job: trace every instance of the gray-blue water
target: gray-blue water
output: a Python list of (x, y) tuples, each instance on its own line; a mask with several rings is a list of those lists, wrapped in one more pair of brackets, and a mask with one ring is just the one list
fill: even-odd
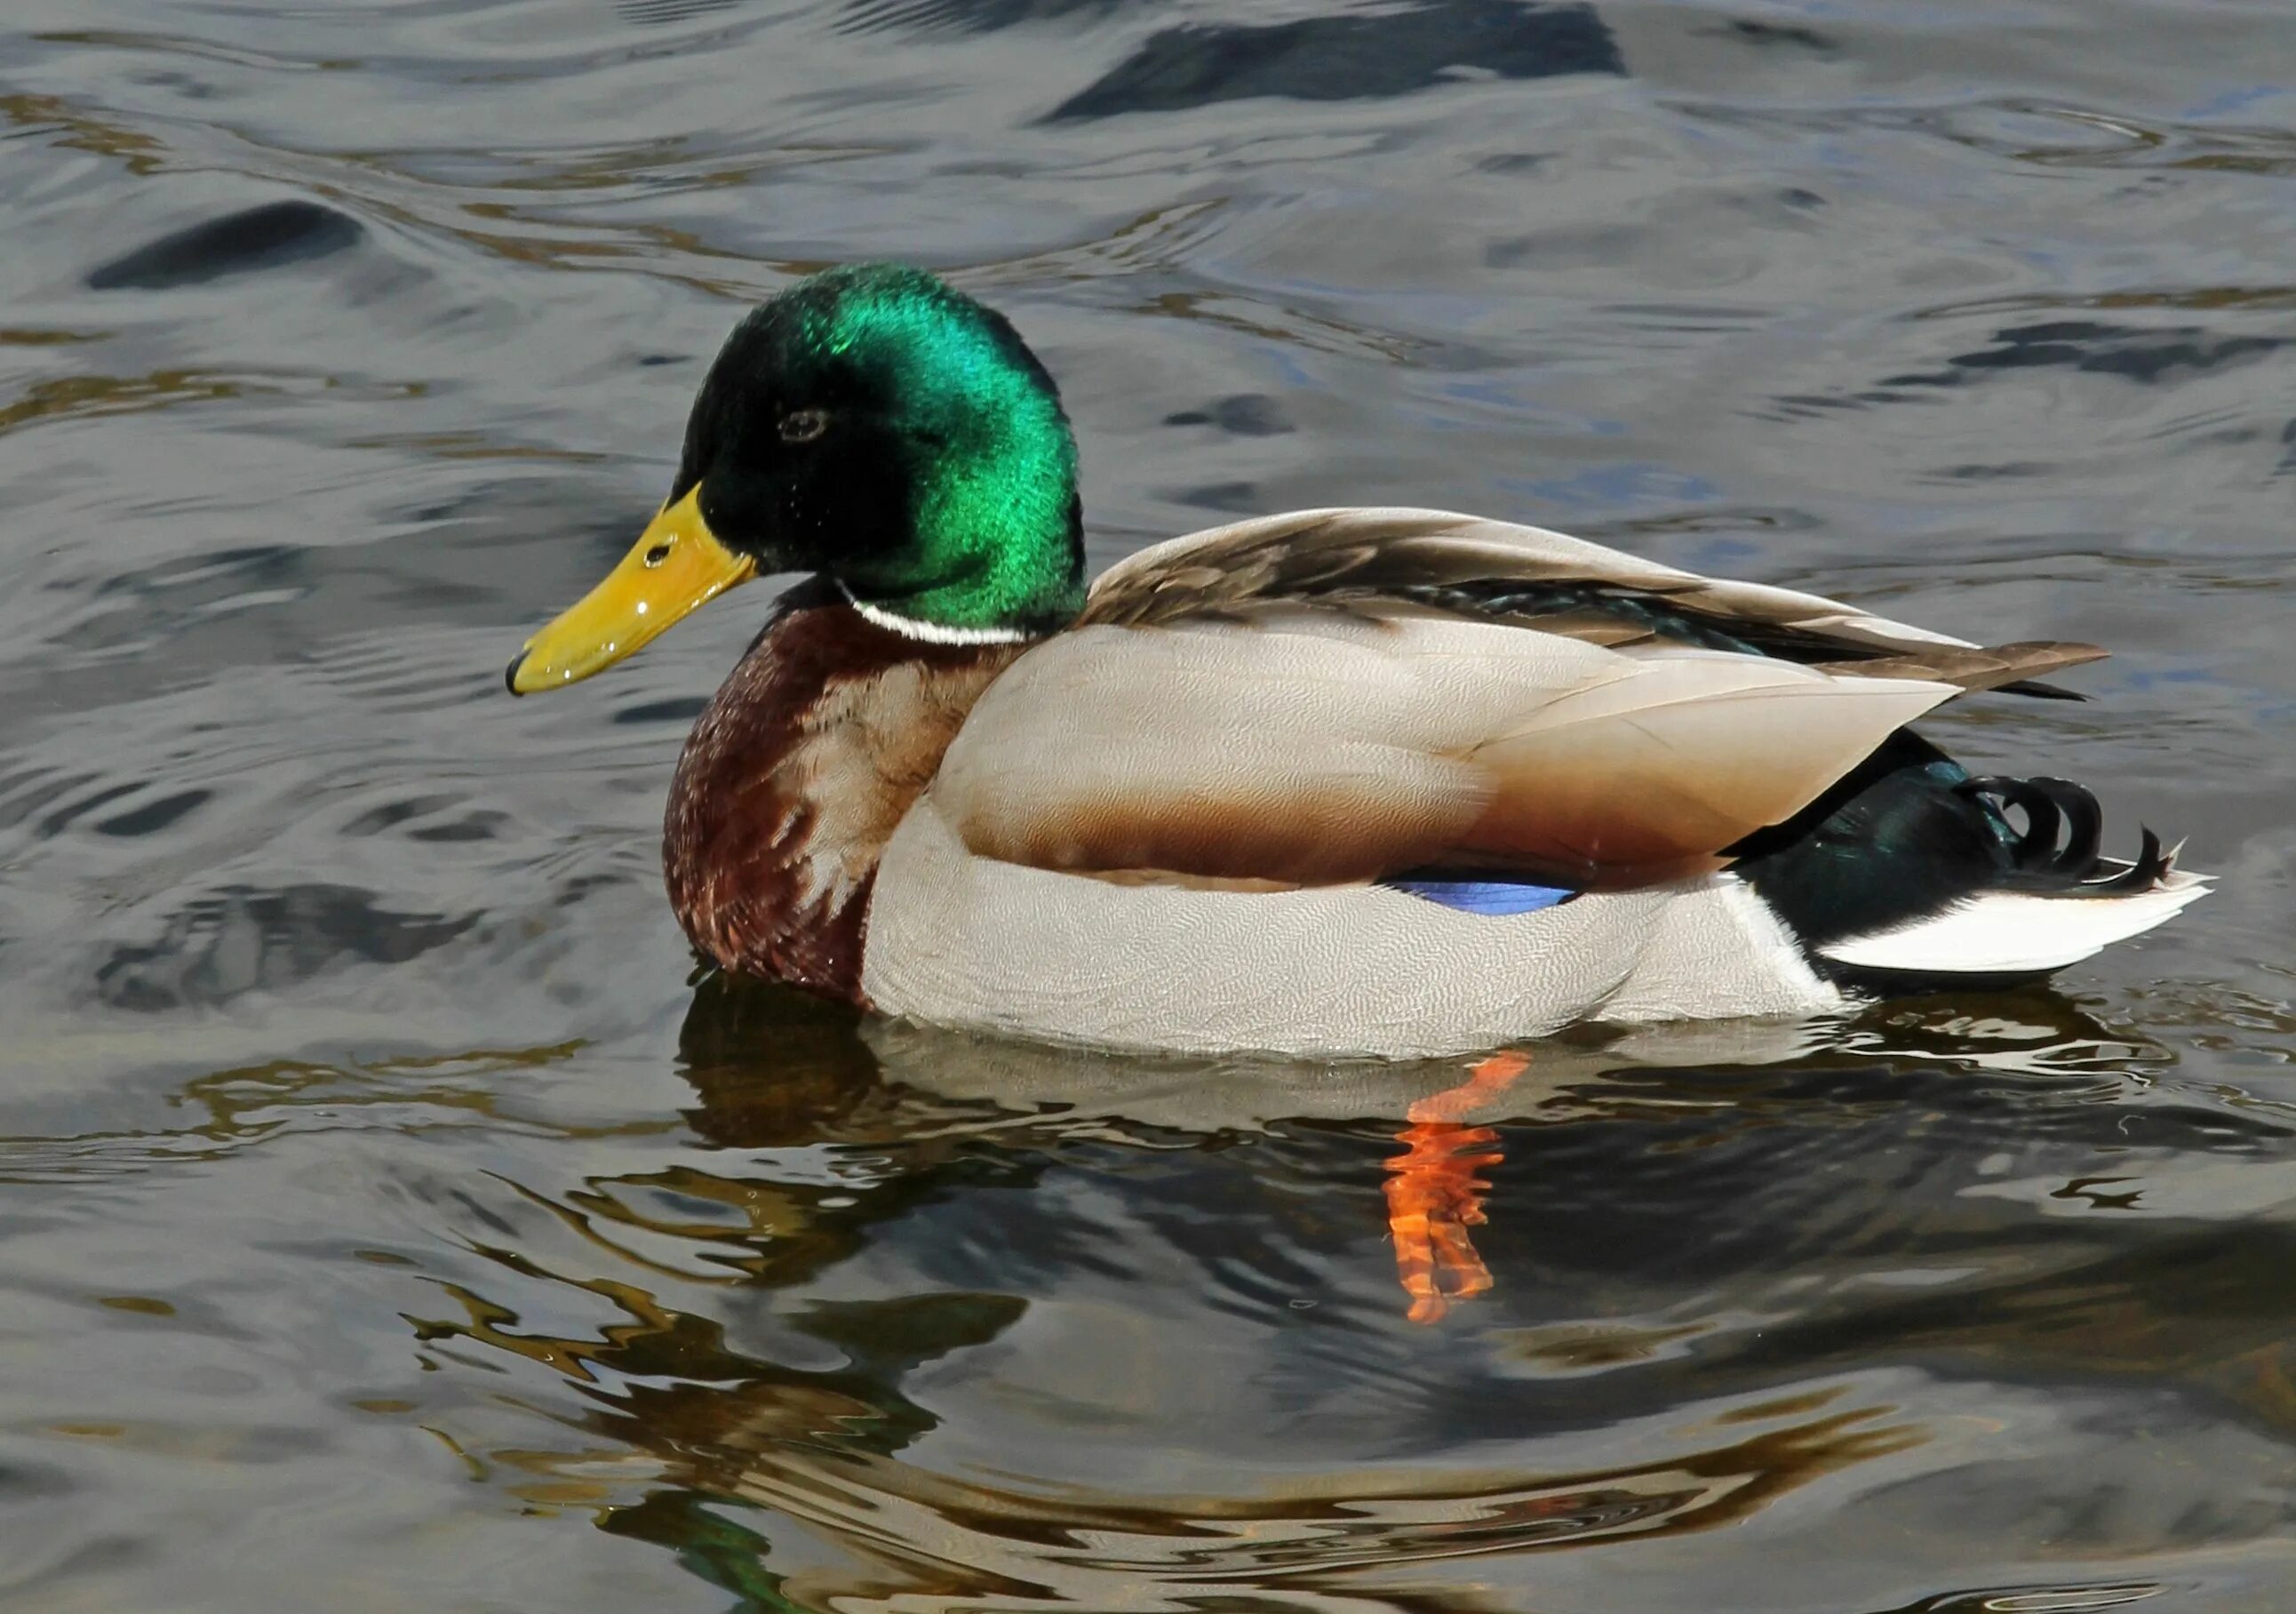
[[(361, 5), (12, 0), (0, 35), (0, 1602), (27, 1610), (1524, 1610), (1524, 1614), (2269, 1610), (2296, 1606), (2296, 990), (2292, 976), (2296, 446), (2296, 42), (2283, 0), (1456, 0), (1214, 9), (1111, 0), (414, 0)], [(745, 594), (578, 692), (513, 704), (498, 682), (509, 651), (621, 551), (665, 490), (690, 389), (739, 310), (811, 267), (865, 256), (922, 260), (1008, 310), (1059, 376), (1080, 433), (1096, 556), (1239, 514), (1334, 502), (1431, 503), (1561, 527), (1676, 563), (1844, 596), (1972, 639), (2094, 638), (2118, 655), (2074, 676), (2092, 704), (1970, 702), (1933, 730), (1973, 760), (2093, 783), (2125, 849), (2149, 821), (2223, 884), (2180, 922), (2030, 994), (1916, 1002), (1822, 1035), (1747, 1026), (1548, 1046), (1500, 1102), (1476, 1248), (1494, 1287), (1431, 1325), (1406, 1322), (1384, 1198), (1408, 1105), (1464, 1071), (1144, 1065), (855, 1025), (771, 993), (697, 991), (658, 885), (658, 811), (682, 732), (763, 609)]]

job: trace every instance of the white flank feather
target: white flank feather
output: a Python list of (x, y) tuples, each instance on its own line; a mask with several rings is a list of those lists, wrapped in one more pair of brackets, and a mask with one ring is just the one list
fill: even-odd
[(2019, 975), (2049, 971), (2085, 959), (2109, 945), (2161, 925), (2208, 890), (2205, 877), (2175, 870), (2153, 890), (2120, 896), (2092, 897), (1995, 891), (1980, 893), (1943, 911), (1889, 930), (1835, 941), (1817, 950), (1826, 958), (1854, 968), (1932, 974)]

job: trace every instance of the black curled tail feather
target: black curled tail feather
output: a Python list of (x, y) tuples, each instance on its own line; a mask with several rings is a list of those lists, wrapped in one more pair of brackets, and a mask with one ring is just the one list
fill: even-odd
[[(1910, 974), (1851, 967), (1828, 956), (1828, 948), (1921, 923), (1989, 892), (2053, 897), (2108, 899), (2156, 889), (2173, 869), (2174, 856), (2148, 828), (2133, 863), (2102, 855), (2103, 814), (2094, 795), (2083, 786), (2054, 778), (1972, 777), (1936, 746), (1902, 729), (1802, 812), (1732, 847), (1734, 869), (1794, 935), (1814, 970), (1846, 987), (1898, 992), (1944, 984), (1976, 984), (1980, 975), (1948, 970)], [(1988, 985), (2046, 973), (1981, 977)]]
[(2099, 850), (2104, 818), (2092, 792), (2069, 780), (2046, 777), (1981, 776), (1967, 778), (1954, 787), (1958, 795), (1998, 805), (1994, 814), (2007, 825), (2006, 809), (2013, 806), (2024, 811), (2027, 822), (2012, 844), (2016, 877), (2000, 882), (2005, 888), (2041, 890), (2059, 894), (2108, 896), (2152, 890), (2173, 868), (2173, 858), (2149, 827), (2141, 828), (2142, 843), (2137, 859), (2127, 864), (2103, 859)]

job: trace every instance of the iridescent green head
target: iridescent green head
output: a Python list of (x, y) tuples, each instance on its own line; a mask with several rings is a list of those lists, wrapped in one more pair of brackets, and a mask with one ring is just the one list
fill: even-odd
[(755, 557), (761, 571), (809, 570), (829, 574), (859, 602), (906, 619), (951, 630), (1057, 629), (1077, 614), (1084, 597), (1075, 442), (1052, 379), (1004, 317), (920, 269), (875, 265), (835, 269), (807, 278), (753, 312), (736, 327), (710, 369), (692, 411), (671, 505), (698, 487), (700, 515), (726, 548)]
[(586, 596), (527, 641), (505, 674), (515, 695), (563, 687), (619, 662), (716, 596), (762, 572), (806, 571), (826, 574), (865, 614), (914, 638), (959, 642), (1029, 637), (1066, 627), (1084, 605), (1083, 564), (1074, 441), (1052, 380), (1004, 318), (919, 269), (866, 265), (825, 272), (802, 281), (741, 321), (713, 363), (691, 412), (680, 467), (668, 498), (622, 562)]

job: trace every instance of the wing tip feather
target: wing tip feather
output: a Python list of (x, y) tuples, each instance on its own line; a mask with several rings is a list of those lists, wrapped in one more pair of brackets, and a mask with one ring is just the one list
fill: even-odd
[(1998, 691), (2059, 699), (2086, 699), (2079, 693), (2037, 681), (2045, 676), (2105, 658), (2110, 654), (2100, 646), (2078, 641), (2018, 641), (1994, 646), (1925, 646), (1883, 656), (1821, 662), (1818, 669), (1838, 677), (1862, 679), (1917, 679), (1952, 685), (1956, 693)]

